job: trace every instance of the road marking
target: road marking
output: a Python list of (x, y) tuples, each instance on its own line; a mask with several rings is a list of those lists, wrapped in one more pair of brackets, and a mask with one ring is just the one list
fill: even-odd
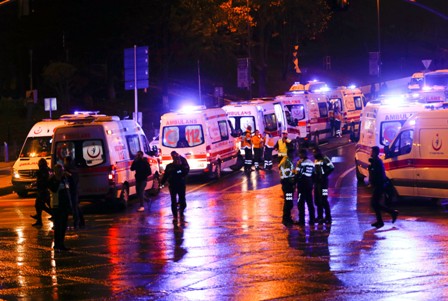
[(355, 167), (353, 167), (349, 169), (342, 173), (338, 178), (335, 185), (335, 188), (339, 188), (341, 187), (341, 183), (344, 177), (355, 169)]

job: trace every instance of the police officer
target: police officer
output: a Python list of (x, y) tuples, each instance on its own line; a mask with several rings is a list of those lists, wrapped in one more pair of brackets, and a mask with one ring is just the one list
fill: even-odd
[(293, 148), (290, 139), (288, 139), (288, 133), (285, 129), (282, 133), (282, 137), (277, 141), (274, 147), (278, 152), (278, 159), (280, 163), (282, 159), (282, 158), (287, 156), (287, 154), (288, 150)]
[(245, 154), (244, 170), (247, 172), (249, 171), (250, 172), (252, 168), (253, 159), (252, 148), (252, 141), (251, 132), (247, 130), (246, 129), (245, 135), (246, 136), (242, 137), (241, 144), (241, 149), (244, 150)]
[(295, 186), (295, 173), (293, 159), (294, 150), (290, 150), (287, 152), (287, 156), (283, 157), (281, 162), (279, 164), (279, 173), (281, 180), (282, 190), (284, 194), (283, 216), (282, 221), (285, 226), (289, 226), (293, 224), (293, 221), (291, 217), (291, 211), (293, 207), (293, 197)]
[[(162, 178), (161, 183), (162, 187), (168, 180), (169, 186), (169, 190), (171, 198), (171, 209), (173, 217), (173, 223), (177, 223), (178, 211), (182, 220), (184, 216), (184, 211), (187, 206), (186, 201), (186, 176), (188, 175), (190, 168), (188, 163), (186, 159), (178, 154), (176, 151), (172, 151), (171, 154), (173, 161), (166, 166), (165, 172)], [(177, 195), (179, 199), (177, 201)], [(177, 210), (179, 205), (179, 211)]]
[(298, 224), (303, 226), (305, 223), (305, 203), (307, 204), (309, 215), (309, 224), (314, 226), (315, 220), (315, 210), (312, 196), (314, 172), (315, 172), (314, 164), (307, 156), (307, 150), (303, 148), (299, 152), (300, 159), (297, 163), (296, 168), (296, 172), (298, 192), (299, 197), (298, 204), (299, 217)]
[[(315, 159), (314, 163), (315, 167), (314, 190), (314, 202), (317, 208), (317, 222), (321, 225), (325, 223), (330, 225), (332, 221), (330, 206), (328, 200), (328, 177), (335, 167), (331, 161), (328, 157), (322, 154), (321, 150), (317, 146), (313, 150), (314, 157)], [(325, 219), (324, 216), (324, 211), (325, 213)]]

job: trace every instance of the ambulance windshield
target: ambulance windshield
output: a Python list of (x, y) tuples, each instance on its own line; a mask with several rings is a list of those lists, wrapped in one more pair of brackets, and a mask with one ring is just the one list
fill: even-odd
[(24, 145), (20, 154), (21, 159), (22, 158), (29, 157), (43, 157), (50, 156), (51, 143), (52, 137), (28, 137)]
[(194, 124), (192, 125), (185, 125), (167, 126), (163, 128), (162, 138), (162, 145), (166, 147), (173, 148), (184, 148), (196, 146), (200, 145), (204, 143), (204, 138), (202, 125), (198, 124)]

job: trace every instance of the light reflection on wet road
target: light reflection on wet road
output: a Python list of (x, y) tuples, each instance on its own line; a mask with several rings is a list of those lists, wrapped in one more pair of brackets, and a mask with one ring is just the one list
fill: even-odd
[(149, 211), (138, 213), (134, 204), (124, 212), (99, 213), (100, 207), (86, 206), (87, 228), (77, 232), (69, 231), (66, 244), (74, 249), (67, 253), (54, 253), (51, 248), (52, 240), (51, 223), (47, 221), (42, 229), (32, 228), (29, 216), (34, 211), (32, 199), (5, 202), (5, 197), (0, 198), (0, 237), (1, 249), (0, 278), (0, 298), (7, 300), (25, 299), (30, 300), (328, 300), (444, 300), (446, 295), (448, 248), (445, 235), (447, 228), (443, 208), (414, 202), (410, 205), (399, 202), (400, 217), (394, 226), (385, 215), (386, 226), (380, 230), (372, 229), (373, 214), (369, 207), (369, 190), (356, 182), (353, 168), (353, 145), (328, 152), (330, 156), (342, 159), (331, 179), (330, 197), (334, 222), (332, 226), (297, 227), (286, 228), (280, 223), (283, 201), (277, 171), (226, 174), (222, 180), (205, 184), (199, 179), (191, 179), (187, 194), (188, 206), (185, 220), (175, 227), (172, 223), (167, 190), (154, 200)]

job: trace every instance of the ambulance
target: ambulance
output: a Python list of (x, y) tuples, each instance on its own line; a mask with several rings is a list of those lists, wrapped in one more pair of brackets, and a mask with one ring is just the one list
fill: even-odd
[(135, 172), (130, 170), (131, 165), (138, 151), (143, 151), (145, 158), (149, 161), (151, 168), (151, 174), (148, 178), (147, 185), (145, 190), (147, 194), (157, 194), (160, 189), (160, 166), (157, 157), (153, 156), (146, 136), (140, 125), (136, 121), (127, 119), (123, 120), (116, 116), (109, 116), (86, 112), (77, 114), (61, 116), (67, 123), (56, 128), (54, 133), (52, 147), (52, 166), (63, 161), (64, 157), (71, 156), (79, 172), (79, 199), (90, 201), (104, 200), (121, 208), (126, 206), (130, 196), (136, 194)]
[(38, 161), (42, 158), (46, 159), (50, 167), (52, 137), (54, 130), (57, 126), (63, 125), (66, 121), (60, 120), (45, 119), (33, 125), (33, 126), (29, 132), (22, 147), (18, 158), (12, 168), (12, 180), (13, 190), (17, 193), (19, 197), (26, 197), (29, 192), (36, 191), (36, 173), (38, 169)]
[[(327, 92), (330, 106), (333, 108), (336, 106), (340, 108), (342, 116), (342, 120), (341, 128), (346, 131), (352, 125), (359, 128), (360, 116), (366, 102), (365, 96), (360, 89), (352, 86), (351, 87), (341, 86)], [(356, 128), (352, 130), (356, 130)]]
[[(243, 135), (247, 128), (251, 128), (251, 133), (254, 133), (257, 129), (261, 135), (269, 134), (275, 140), (280, 138), (280, 133), (281, 133), (276, 113), (274, 107), (274, 102), (271, 100), (254, 100), (250, 101), (234, 102), (228, 105), (222, 107), (227, 113), (229, 119), (234, 129), (238, 135)], [(244, 149), (240, 151), (244, 154)]]
[(418, 112), (430, 109), (441, 107), (442, 103), (434, 104), (428, 104), (410, 101), (401, 95), (389, 96), (368, 102), (361, 114), (360, 138), (356, 146), (355, 154), (356, 176), (359, 181), (363, 181), (365, 177), (368, 177), (368, 168), (371, 151), (371, 147), (376, 146), (380, 147), (380, 155), (384, 156), (384, 147), (389, 145), (396, 136), (399, 131), (408, 118)]
[(315, 93), (302, 90), (288, 91), (283, 95), (276, 96), (274, 100), (274, 109), (277, 115), (281, 131), (286, 130), (288, 133), (288, 138), (294, 140), (299, 141), (306, 144), (310, 142), (319, 143), (320, 139), (330, 138), (331, 133), (328, 104), (328, 99), (326, 93)]
[(234, 132), (226, 112), (221, 108), (206, 108), (203, 106), (186, 107), (176, 112), (165, 113), (161, 116), (160, 135), (160, 140), (159, 145), (162, 167), (165, 168), (167, 164), (172, 162), (171, 152), (175, 151), (187, 159), (190, 166), (190, 174), (205, 174), (211, 177), (220, 178), (222, 170), (228, 168), (235, 170), (242, 168), (237, 164), (238, 150)]
[(448, 174), (448, 110), (430, 110), (417, 113), (410, 117), (403, 126), (390, 146), (385, 148), (385, 155), (384, 164), (387, 177), (390, 179), (397, 197), (402, 196), (411, 196), (433, 198), (448, 198), (448, 179), (446, 175)]

